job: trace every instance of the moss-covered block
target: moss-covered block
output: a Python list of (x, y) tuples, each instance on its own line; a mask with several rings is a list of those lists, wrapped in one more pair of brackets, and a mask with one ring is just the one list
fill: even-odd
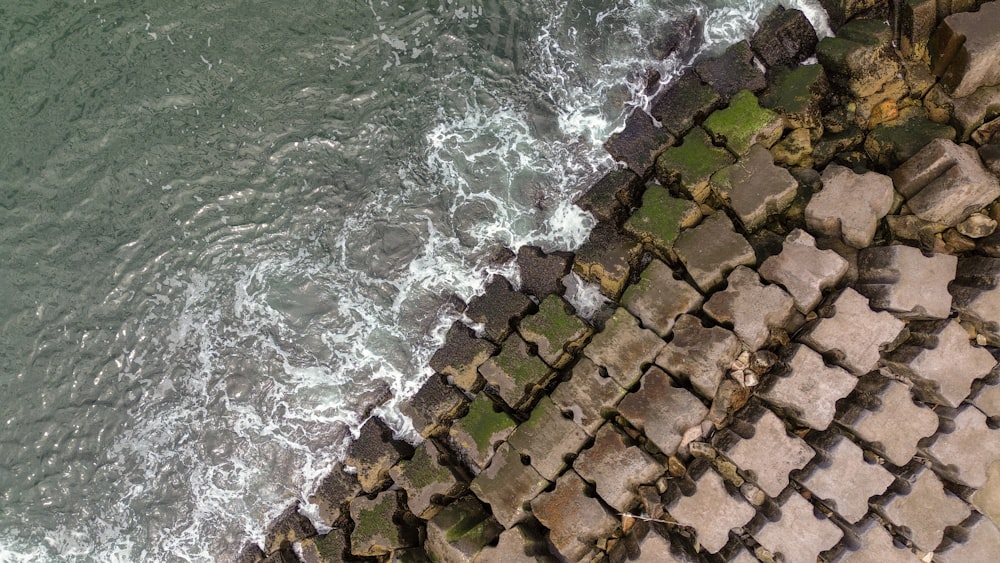
[(783, 128), (783, 121), (777, 113), (769, 109), (761, 107), (756, 96), (748, 90), (742, 90), (732, 97), (729, 107), (712, 113), (704, 122), (705, 129), (718, 141), (722, 142), (734, 153), (740, 156), (745, 155), (753, 144), (758, 143), (770, 148), (781, 136)]
[(671, 196), (668, 190), (656, 185), (647, 187), (643, 196), (642, 205), (624, 225), (625, 230), (653, 249), (662, 259), (669, 259), (672, 246), (682, 228), (687, 228), (697, 224), (701, 217), (701, 213), (697, 204), (692, 201)]
[(807, 128), (822, 134), (821, 109), (829, 95), (829, 84), (823, 66), (816, 64), (799, 66), (793, 70), (778, 71), (772, 85), (759, 100), (761, 106), (778, 112), (785, 120), (784, 128), (791, 129)]
[(416, 545), (415, 530), (398, 524), (401, 519), (401, 496), (398, 491), (384, 491), (372, 499), (363, 496), (355, 498), (351, 503), (351, 517), (354, 523), (354, 528), (351, 534), (351, 550), (354, 555), (363, 556), (384, 556), (395, 550)]
[(480, 367), (480, 372), (489, 384), (506, 404), (513, 409), (518, 409), (531, 400), (537, 389), (545, 384), (551, 374), (550, 368), (537, 356), (531, 353), (527, 344), (519, 334), (513, 332), (504, 343), (499, 354), (491, 358)]
[(302, 554), (302, 560), (311, 563), (338, 563), (344, 561), (347, 550), (347, 539), (343, 531), (335, 528), (326, 534), (307, 539), (300, 543)]
[(444, 508), (428, 522), (426, 548), (431, 558), (436, 561), (469, 561), (484, 547), (495, 540), (504, 529), (488, 512), (483, 504), (474, 497), (467, 495)]
[(677, 185), (680, 191), (698, 202), (704, 202), (710, 193), (709, 180), (712, 174), (721, 168), (735, 162), (733, 155), (724, 148), (715, 146), (707, 133), (701, 127), (695, 127), (684, 138), (680, 145), (669, 149), (658, 157), (656, 165), (656, 174), (662, 185)]
[(431, 517), (439, 507), (435, 502), (440, 498), (454, 497), (464, 489), (464, 483), (460, 482), (448, 467), (441, 464), (438, 460), (441, 454), (433, 442), (427, 440), (416, 448), (412, 458), (401, 462), (390, 470), (390, 474), (395, 484), (407, 491), (407, 505), (412, 513), (424, 519)]
[(577, 353), (592, 330), (582, 319), (572, 313), (570, 305), (559, 295), (549, 295), (540, 303), (538, 312), (522, 320), (518, 330), (525, 341), (535, 344), (539, 355), (551, 367), (557, 369), (566, 366)]
[(870, 96), (876, 93), (899, 72), (900, 67), (892, 54), (892, 30), (885, 22), (867, 19), (855, 19), (839, 29), (836, 37), (826, 37), (819, 42), (816, 49), (817, 58), (829, 74), (832, 82), (841, 90), (859, 98)]
[(957, 132), (950, 126), (929, 121), (923, 108), (907, 108), (900, 112), (900, 117), (896, 120), (879, 125), (869, 133), (864, 142), (864, 150), (876, 164), (886, 169), (894, 168), (914, 155), (931, 140), (938, 138), (954, 140)]
[(494, 446), (507, 438), (516, 426), (516, 422), (504, 412), (497, 410), (492, 400), (480, 393), (470, 404), (468, 413), (462, 418), (454, 422), (449, 431), (449, 436), (452, 446), (470, 468), (477, 473), (487, 466), (495, 453)]

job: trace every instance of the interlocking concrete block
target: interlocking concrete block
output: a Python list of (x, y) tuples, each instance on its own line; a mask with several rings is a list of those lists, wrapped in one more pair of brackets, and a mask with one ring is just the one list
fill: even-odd
[(987, 474), (987, 482), (981, 487), (971, 496), (970, 501), (977, 510), (991, 519), (995, 525), (1000, 526), (1000, 461), (993, 463), (989, 468)]
[(754, 50), (761, 58), (767, 67), (794, 66), (814, 53), (818, 40), (816, 32), (809, 20), (802, 11), (795, 9), (787, 9), (779, 5), (774, 8), (760, 24), (751, 41)]
[(892, 178), (896, 188), (907, 200), (907, 207), (916, 215), (924, 220), (944, 224), (953, 227), (1000, 196), (1000, 183), (995, 176), (985, 169), (975, 149), (968, 145), (958, 145), (948, 139), (934, 139), (892, 173)]
[(518, 249), (517, 264), (520, 276), (520, 290), (541, 299), (551, 295), (560, 295), (566, 290), (561, 280), (568, 274), (571, 267), (571, 260), (568, 256), (557, 253), (547, 254), (537, 247), (525, 245)]
[(412, 459), (402, 461), (389, 470), (394, 484), (407, 492), (407, 506), (414, 515), (426, 519), (433, 515), (439, 507), (436, 500), (456, 497), (467, 485), (463, 482), (458, 480), (449, 467), (442, 465), (439, 461), (441, 453), (431, 440), (427, 440), (415, 448)]
[(878, 506), (884, 517), (893, 524), (902, 535), (910, 539), (919, 550), (932, 552), (941, 542), (946, 527), (958, 525), (971, 514), (967, 505), (960, 499), (945, 490), (940, 480), (931, 470), (920, 468), (908, 481), (908, 491), (880, 500)]
[(393, 439), (393, 432), (380, 418), (372, 416), (362, 425), (358, 437), (348, 447), (345, 457), (345, 464), (356, 469), (359, 483), (366, 493), (373, 493), (389, 483), (389, 469), (401, 459), (409, 457), (413, 454), (413, 447), (404, 442)]
[(842, 435), (833, 435), (821, 443), (820, 461), (816, 462), (807, 475), (796, 480), (848, 522), (855, 523), (862, 519), (867, 513), (869, 499), (884, 492), (894, 481), (893, 475), (880, 465), (868, 463), (863, 456), (863, 450)]
[(1000, 431), (987, 426), (985, 415), (973, 406), (967, 406), (950, 419), (945, 419), (934, 442), (924, 450), (929, 457), (936, 472), (945, 479), (973, 488), (979, 488), (986, 485), (990, 466), (1000, 460)]
[(708, 469), (694, 481), (696, 490), (689, 496), (681, 496), (667, 507), (668, 511), (680, 524), (694, 528), (699, 543), (710, 553), (716, 553), (728, 543), (731, 529), (742, 527), (752, 519), (756, 512), (737, 491), (729, 491), (721, 477), (714, 470)]
[(846, 549), (840, 552), (833, 562), (838, 563), (919, 563), (920, 559), (909, 550), (894, 544), (892, 537), (880, 523), (873, 518), (869, 518), (857, 527), (858, 544), (856, 549)]
[(867, 248), (860, 251), (858, 257), (859, 280), (855, 288), (869, 299), (870, 305), (876, 309), (887, 310), (904, 319), (942, 319), (950, 316), (952, 297), (948, 291), (948, 284), (955, 278), (958, 259), (955, 255), (933, 254), (926, 256), (917, 248), (901, 245)]
[(496, 445), (507, 438), (515, 428), (516, 423), (510, 416), (498, 409), (486, 395), (481, 393), (470, 404), (467, 414), (453, 423), (449, 430), (449, 444), (459, 457), (474, 473), (478, 473), (488, 465), (494, 454)]
[(798, 183), (785, 168), (775, 165), (770, 151), (760, 144), (753, 144), (747, 153), (734, 164), (721, 169), (712, 176), (711, 183), (716, 192), (731, 208), (748, 231), (754, 231), (762, 227), (770, 216), (784, 212), (796, 197)]
[(571, 370), (569, 379), (560, 383), (550, 396), (552, 401), (564, 412), (571, 414), (571, 419), (590, 435), (594, 435), (605, 420), (605, 413), (609, 412), (627, 392), (589, 359), (585, 357), (579, 360)]
[(935, 433), (939, 422), (936, 414), (928, 408), (914, 403), (909, 389), (905, 384), (874, 374), (859, 379), (858, 393), (865, 398), (865, 405), (855, 403), (838, 417), (839, 421), (860, 439), (868, 443), (869, 447), (897, 466), (904, 466), (916, 453), (918, 441)]
[(606, 537), (617, 527), (618, 521), (609, 514), (597, 500), (587, 495), (585, 482), (572, 470), (562, 475), (556, 482), (556, 488), (551, 492), (542, 494), (531, 501), (532, 512), (539, 521), (550, 530), (549, 541), (568, 561), (581, 561), (596, 548), (597, 541)]
[[(634, 196), (639, 192), (643, 183), (642, 178), (627, 168), (623, 168), (610, 171), (597, 181), (583, 194), (575, 202), (580, 208), (591, 213), (598, 221), (616, 225), (620, 225), (629, 208), (633, 205)], [(523, 265), (522, 267), (522, 289), (537, 297), (544, 296), (532, 291), (534, 284), (525, 279)], [(519, 250), (518, 264), (521, 265), (521, 250)], [(546, 281), (546, 286), (552, 282)]]
[(887, 214), (892, 207), (894, 191), (892, 181), (889, 177), (873, 172), (858, 174), (843, 166), (832, 164), (827, 166), (822, 175), (823, 189), (812, 197), (805, 210), (807, 228), (814, 234), (840, 238), (853, 248), (864, 248), (871, 245), (879, 220)]
[(626, 396), (619, 404), (619, 411), (630, 424), (642, 431), (657, 448), (667, 456), (675, 453), (685, 431), (692, 427), (701, 423), (708, 411), (698, 398), (683, 388), (676, 387), (668, 374), (655, 366), (648, 369), (642, 377), (640, 389)]
[(412, 397), (401, 405), (400, 409), (403, 414), (409, 417), (415, 429), (425, 438), (442, 431), (448, 421), (455, 419), (469, 402), (458, 387), (448, 384), (440, 374), (433, 374)]
[(650, 184), (643, 194), (641, 205), (624, 224), (624, 230), (643, 243), (649, 249), (662, 259), (669, 259), (672, 255), (673, 244), (682, 229), (696, 225), (701, 218), (702, 214), (698, 204), (693, 201), (672, 196), (669, 190), (656, 184)]
[(941, 81), (955, 97), (962, 97), (971, 94), (981, 87), (1000, 84), (1000, 41), (997, 37), (993, 23), (1000, 20), (1000, 4), (993, 2), (985, 2), (977, 12), (954, 13), (945, 18), (931, 39), (930, 46), (931, 59), (935, 69), (942, 69)]
[(495, 518), (507, 529), (524, 520), (528, 515), (526, 505), (550, 484), (537, 471), (522, 459), (522, 454), (505, 442), (499, 446), (489, 466), (477, 475), (470, 484), (470, 488), (480, 500), (490, 505)]
[(704, 311), (718, 322), (733, 326), (735, 334), (752, 350), (760, 349), (767, 341), (772, 329), (787, 329), (795, 312), (793, 298), (776, 285), (764, 285), (755, 271), (744, 266), (739, 266), (728, 275), (728, 284), (725, 290), (716, 292), (704, 305)]
[(1000, 552), (1000, 530), (990, 519), (980, 516), (974, 523), (962, 523), (965, 530), (964, 541), (952, 543), (935, 554), (935, 560), (944, 563), (951, 563), (984, 562), (995, 560)]
[(1000, 383), (994, 383), (990, 384), (984, 384), (979, 390), (971, 402), (989, 418), (994, 419), (1000, 417)]
[(553, 374), (552, 370), (540, 358), (529, 351), (527, 344), (519, 334), (513, 333), (504, 341), (499, 354), (490, 358), (479, 367), (479, 372), (507, 405), (514, 409), (518, 409), (530, 402), (540, 387), (544, 386)]
[(583, 320), (574, 314), (571, 306), (559, 295), (550, 295), (540, 302), (538, 312), (523, 319), (517, 329), (525, 341), (533, 343), (537, 348), (538, 355), (550, 366), (557, 369), (564, 367), (570, 362), (593, 331)]
[(484, 505), (472, 495), (463, 497), (448, 505), (427, 522), (424, 546), (429, 555), (437, 562), (446, 563), (460, 563), (468, 561), (484, 547), (496, 539), (503, 530), (502, 526), (491, 516)]
[(346, 472), (342, 463), (338, 462), (320, 482), (316, 490), (309, 498), (309, 502), (318, 506), (320, 519), (326, 526), (335, 527), (346, 515), (347, 503), (361, 492), (361, 487), (355, 474)]
[(513, 325), (524, 316), (534, 309), (534, 304), (527, 296), (514, 290), (507, 278), (497, 275), (486, 285), (484, 294), (475, 297), (471, 300), (465, 312), (466, 316), (474, 322), (482, 324), (484, 332), (489, 339), (495, 343), (501, 343), (512, 330)]
[(305, 516), (299, 512), (299, 502), (295, 501), (286, 508), (282, 513), (269, 523), (265, 532), (264, 552), (273, 553), (281, 549), (306, 538), (315, 536), (317, 532), (311, 521)]
[(530, 457), (530, 463), (545, 479), (554, 480), (566, 464), (565, 460), (567, 456), (578, 452), (589, 438), (586, 432), (573, 421), (563, 416), (558, 406), (548, 397), (543, 397), (532, 411), (528, 420), (520, 424), (508, 438), (508, 442), (521, 453)]
[(501, 533), (496, 546), (486, 546), (472, 559), (473, 563), (556, 563), (557, 559), (549, 554), (550, 549), (544, 539), (538, 537), (534, 531), (523, 525), (517, 525)]
[(941, 404), (955, 408), (970, 394), (973, 381), (988, 375), (997, 364), (991, 353), (984, 348), (973, 346), (969, 340), (969, 334), (956, 320), (914, 322), (909, 325), (913, 336), (909, 342), (886, 356), (886, 365), (894, 373), (912, 382), (917, 397), (926, 402)]
[(881, 348), (893, 342), (904, 327), (904, 323), (886, 312), (873, 312), (869, 306), (867, 299), (851, 288), (847, 288), (836, 299), (833, 304), (834, 313), (832, 317), (822, 319), (801, 339), (819, 353), (833, 355), (838, 363), (856, 375), (862, 375), (876, 368), (879, 362)]
[(625, 437), (610, 424), (605, 424), (597, 433), (594, 444), (589, 448), (581, 452), (573, 467), (581, 477), (595, 486), (597, 493), (607, 504), (620, 512), (627, 512), (638, 500), (635, 490), (640, 485), (654, 482), (666, 471), (663, 466), (636, 446), (627, 443)]
[(637, 558), (631, 559), (631, 563), (689, 563), (693, 560), (677, 552), (677, 550), (673, 549), (669, 541), (654, 531), (650, 531), (639, 542), (638, 548), (639, 554)]
[(631, 286), (624, 294), (622, 304), (641, 321), (643, 327), (653, 330), (661, 337), (665, 338), (671, 333), (675, 320), (679, 315), (691, 312), (701, 305), (703, 298), (699, 292), (682, 279), (675, 279), (673, 270), (661, 261), (654, 259), (643, 272), (639, 282)]
[(991, 346), (1000, 346), (1000, 258), (992, 258), (976, 256), (960, 257), (956, 279), (950, 288), (954, 298), (953, 304), (963, 322), (971, 324), (986, 340)]
[(826, 365), (819, 354), (807, 347), (795, 345), (787, 362), (787, 370), (776, 374), (760, 392), (760, 396), (766, 401), (798, 422), (817, 430), (825, 430), (833, 420), (836, 410), (836, 402), (849, 394), (857, 384), (857, 378), (839, 367)]
[(626, 163), (629, 168), (639, 176), (644, 177), (649, 174), (657, 156), (664, 150), (674, 143), (674, 138), (666, 128), (658, 126), (649, 114), (641, 109), (636, 109), (627, 119), (623, 130), (612, 135), (604, 145), (608, 153), (616, 160)]
[(658, 157), (656, 164), (657, 179), (665, 186), (676, 186), (681, 193), (700, 203), (705, 201), (711, 193), (709, 182), (711, 175), (723, 167), (733, 163), (735, 159), (730, 152), (723, 147), (716, 146), (702, 127), (696, 127), (683, 138), (681, 144), (667, 150)]
[(782, 556), (785, 562), (815, 562), (820, 554), (836, 545), (843, 535), (843, 531), (828, 519), (818, 517), (812, 505), (795, 491), (789, 491), (780, 506), (780, 516), (775, 520), (766, 522), (753, 536), (763, 547), (773, 554)]
[(327, 563), (345, 561), (348, 548), (348, 541), (344, 530), (335, 528), (328, 533), (304, 540), (298, 544), (301, 549), (300, 557), (295, 560), (304, 563)]
[(723, 452), (734, 463), (770, 497), (777, 497), (789, 483), (789, 472), (803, 468), (815, 455), (815, 451), (799, 438), (788, 433), (783, 422), (768, 409), (759, 407), (746, 413), (747, 422), (753, 425), (754, 431), (752, 437), (739, 440)]
[(759, 92), (765, 88), (767, 83), (763, 70), (757, 66), (754, 60), (754, 54), (749, 43), (745, 40), (729, 46), (724, 53), (718, 56), (702, 60), (695, 65), (695, 72), (727, 101), (738, 92), (745, 89), (754, 92)]
[(703, 220), (701, 224), (694, 228), (682, 231), (675, 244), (675, 251), (694, 281), (703, 292), (709, 291), (720, 285), (727, 273), (739, 265), (754, 265), (755, 256), (752, 248), (743, 236), (736, 232), (730, 219), (723, 212), (717, 212)]
[(396, 491), (383, 491), (372, 499), (365, 496), (360, 496), (352, 500), (350, 508), (351, 518), (354, 523), (350, 544), (352, 553), (357, 556), (375, 557), (386, 555), (398, 549), (416, 546), (418, 542), (416, 529), (398, 524), (404, 509), (400, 492)]
[(720, 95), (711, 87), (703, 83), (694, 70), (687, 70), (671, 83), (651, 101), (651, 113), (667, 129), (677, 137), (681, 137), (693, 127), (696, 121), (700, 121), (715, 109), (721, 105), (722, 101)]
[(814, 236), (800, 229), (794, 229), (784, 240), (781, 252), (766, 259), (758, 269), (761, 277), (773, 283), (780, 284), (792, 297), (798, 310), (804, 314), (815, 308), (822, 298), (822, 292), (837, 285), (848, 271), (848, 262), (833, 250), (820, 250), (816, 248)]
[(783, 120), (776, 112), (760, 106), (757, 98), (750, 90), (741, 90), (732, 97), (728, 107), (714, 112), (705, 119), (703, 126), (717, 142), (723, 143), (732, 152), (738, 156), (746, 155), (754, 144), (760, 144), (769, 149), (780, 137), (783, 129)]
[(586, 281), (598, 284), (602, 293), (612, 299), (618, 299), (628, 282), (632, 270), (642, 250), (642, 244), (630, 237), (620, 234), (613, 226), (600, 222), (591, 232), (587, 241), (576, 251), (573, 268), (576, 273)]
[(689, 381), (693, 388), (705, 399), (715, 398), (717, 388), (740, 351), (739, 339), (731, 332), (721, 327), (705, 328), (699, 319), (691, 315), (681, 315), (674, 326), (674, 336), (670, 343), (665, 346), (656, 359), (656, 364), (681, 381)]
[(434, 353), (429, 362), (430, 366), (437, 372), (452, 379), (454, 384), (467, 391), (476, 392), (482, 387), (482, 381), (477, 368), (497, 351), (497, 347), (488, 340), (477, 338), (471, 329), (456, 321), (448, 331), (444, 345)]
[(666, 343), (652, 331), (641, 328), (637, 319), (624, 308), (619, 308), (606, 323), (604, 330), (595, 335), (589, 345), (584, 348), (584, 354), (596, 364), (606, 369), (609, 376), (624, 388), (631, 387), (641, 375), (643, 367), (651, 363)]

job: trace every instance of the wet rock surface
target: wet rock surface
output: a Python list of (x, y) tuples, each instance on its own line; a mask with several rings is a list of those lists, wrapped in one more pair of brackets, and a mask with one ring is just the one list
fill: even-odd
[[(981, 22), (960, 33), (987, 41), (956, 47), (947, 65), (931, 69), (928, 37), (954, 47), (959, 27), (937, 29), (950, 15), (982, 5), (980, 19), (998, 3), (902, 1), (898, 15), (880, 0), (823, 0), (839, 33), (818, 43), (797, 10), (775, 9), (754, 37), (711, 59), (703, 58), (664, 88), (608, 146), (624, 166), (606, 173), (576, 202), (599, 221), (587, 242), (573, 254), (519, 249), (520, 288), (496, 276), (469, 306), (429, 362), (434, 373), (400, 409), (413, 421), (412, 444), (401, 441), (381, 418), (370, 418), (311, 496), (310, 511), (293, 504), (268, 530), (266, 545), (246, 544), (239, 561), (667, 561), (990, 561), (1000, 548), (1000, 245), (997, 236), (1000, 153), (990, 121), (998, 109), (989, 72), (977, 70), (997, 33)], [(611, 300), (586, 320), (568, 305), (569, 268)], [(816, 44), (819, 64), (799, 65)], [(934, 73), (951, 77), (934, 86)], [(980, 83), (968, 96), (959, 88)]]

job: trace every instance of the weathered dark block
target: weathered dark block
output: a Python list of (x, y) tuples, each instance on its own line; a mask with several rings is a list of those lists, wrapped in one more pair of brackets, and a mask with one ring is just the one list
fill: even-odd
[(486, 285), (485, 293), (471, 299), (465, 314), (474, 322), (483, 324), (486, 336), (495, 343), (501, 343), (511, 331), (512, 325), (534, 309), (534, 305), (528, 297), (514, 290), (508, 280), (501, 276), (496, 276)]
[(616, 300), (624, 290), (632, 270), (637, 261), (642, 249), (641, 243), (619, 233), (606, 224), (599, 224), (590, 234), (588, 241), (577, 250), (573, 270), (586, 281), (599, 284), (603, 295)]
[(697, 123), (706, 117), (710, 113), (722, 105), (722, 98), (713, 88), (703, 83), (693, 70), (688, 70), (663, 90), (651, 103), (651, 114), (668, 130), (676, 137), (681, 137)]
[(456, 385), (467, 391), (476, 392), (482, 387), (482, 381), (477, 368), (497, 351), (497, 347), (488, 340), (476, 338), (474, 332), (457, 320), (448, 331), (445, 343), (430, 359), (429, 364), (437, 372), (451, 378)]
[(609, 172), (598, 181), (575, 202), (579, 207), (593, 214), (598, 221), (620, 224), (624, 219), (629, 207), (637, 200), (642, 187), (642, 178), (628, 168), (621, 168)]
[(674, 136), (664, 127), (659, 127), (650, 116), (640, 109), (637, 109), (627, 118), (625, 128), (620, 132), (613, 134), (605, 144), (605, 148), (614, 159), (626, 163), (629, 168), (639, 176), (644, 177), (649, 175), (656, 157), (664, 150), (674, 143)]
[(327, 526), (335, 527), (341, 524), (347, 513), (347, 503), (361, 492), (361, 487), (355, 475), (345, 471), (343, 464), (338, 462), (333, 468), (322, 480), (317, 487), (316, 491), (309, 497), (309, 502), (315, 504), (319, 507), (319, 516)]
[(764, 89), (766, 85), (764, 73), (753, 61), (754, 54), (748, 42), (742, 41), (731, 46), (720, 56), (702, 61), (695, 66), (695, 70), (702, 80), (707, 83), (719, 93), (724, 101), (728, 101), (731, 97), (741, 90), (746, 89), (757, 93)]
[(269, 554), (273, 553), (284, 547), (288, 547), (293, 543), (317, 534), (316, 530), (309, 519), (299, 513), (299, 504), (297, 500), (290, 505), (276, 518), (269, 524), (266, 533), (264, 549)]
[(786, 9), (782, 6), (777, 6), (761, 23), (750, 43), (756, 53), (768, 68), (780, 66), (792, 66), (814, 54), (818, 41), (816, 32), (802, 11), (795, 9)]
[(433, 374), (424, 384), (418, 392), (400, 407), (401, 412), (411, 419), (414, 427), (422, 437), (426, 438), (442, 430), (445, 423), (456, 418), (469, 402), (463, 393), (456, 387), (448, 383), (439, 374)]
[(365, 492), (371, 493), (381, 489), (390, 482), (388, 470), (401, 459), (411, 456), (413, 452), (413, 447), (404, 442), (394, 440), (392, 431), (379, 417), (371, 417), (361, 427), (359, 436), (348, 446), (344, 464), (356, 467), (358, 480)]
[(542, 299), (549, 295), (560, 295), (564, 293), (565, 288), (561, 280), (569, 273), (572, 261), (570, 257), (563, 254), (546, 254), (540, 248), (532, 246), (523, 246), (518, 250), (517, 263), (520, 274), (520, 287), (521, 291)]

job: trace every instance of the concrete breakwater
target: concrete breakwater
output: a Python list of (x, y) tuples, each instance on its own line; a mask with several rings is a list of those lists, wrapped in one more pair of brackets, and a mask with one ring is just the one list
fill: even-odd
[[(577, 203), (600, 220), (587, 243), (571, 256), (519, 249), (520, 286), (498, 277), (464, 311), (478, 331), (458, 322), (430, 363), (436, 373), (403, 409), (425, 440), (417, 447), (395, 440), (383, 422), (373, 417), (312, 497), (329, 532), (320, 535), (294, 503), (267, 528), (265, 546), (247, 544), (238, 561), (775, 561), (988, 561), (1000, 551), (1000, 254), (1000, 133), (1000, 32), (1000, 3), (910, 0), (899, 3), (826, 0), (836, 36), (820, 41), (801, 11), (778, 9), (767, 17), (754, 37), (694, 66), (655, 98), (648, 113), (637, 110), (605, 147), (625, 166), (604, 176)], [(562, 295), (569, 270), (598, 285), (610, 302), (589, 321), (578, 316)]]

